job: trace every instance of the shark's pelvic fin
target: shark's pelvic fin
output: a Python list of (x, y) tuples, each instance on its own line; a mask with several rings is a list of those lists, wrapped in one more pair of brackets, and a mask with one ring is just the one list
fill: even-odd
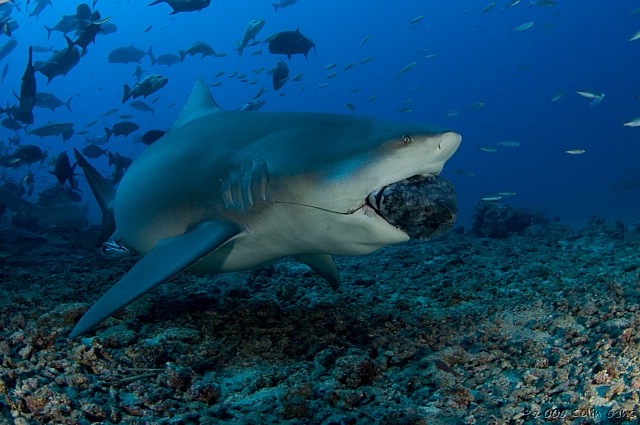
[(118, 283), (107, 291), (85, 314), (70, 333), (71, 338), (86, 333), (113, 313), (132, 302), (145, 293), (189, 267), (245, 230), (236, 224), (226, 221), (210, 221), (202, 224), (187, 233), (170, 238), (160, 240), (152, 250), (129, 271)]
[(327, 254), (300, 254), (293, 257), (308, 266), (326, 280), (332, 289), (338, 289), (340, 282), (340, 275), (332, 256)]
[(179, 115), (176, 121), (173, 125), (170, 130), (177, 128), (184, 125), (189, 122), (210, 114), (223, 111), (213, 98), (204, 80), (198, 79), (190, 95), (186, 104)]
[(102, 212), (102, 227), (99, 244), (108, 240), (114, 232), (116, 228), (114, 214), (114, 203), (116, 191), (106, 179), (87, 161), (79, 151), (74, 148), (75, 159), (82, 169), (93, 194), (97, 201)]

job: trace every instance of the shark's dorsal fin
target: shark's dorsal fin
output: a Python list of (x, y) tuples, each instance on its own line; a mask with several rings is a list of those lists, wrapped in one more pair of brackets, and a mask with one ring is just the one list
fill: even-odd
[(181, 126), (189, 122), (206, 115), (222, 111), (220, 107), (213, 98), (204, 80), (198, 78), (186, 104), (179, 115), (177, 120), (171, 128), (172, 130)]

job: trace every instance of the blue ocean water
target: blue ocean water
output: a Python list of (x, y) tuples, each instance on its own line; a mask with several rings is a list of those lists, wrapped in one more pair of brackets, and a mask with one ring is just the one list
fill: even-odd
[[(353, 105), (356, 113), (394, 121), (435, 123), (463, 133), (462, 147), (446, 165), (443, 175), (454, 182), (458, 192), (461, 224), (468, 225), (475, 202), (503, 192), (500, 202), (520, 208), (536, 208), (578, 226), (594, 214), (631, 223), (640, 219), (640, 128), (624, 127), (623, 123), (640, 116), (637, 70), (640, 41), (628, 41), (640, 28), (638, 1), (557, 1), (549, 7), (527, 0), (506, 9), (508, 1), (501, 1), (487, 11), (490, 1), (323, 1), (301, 0), (276, 12), (269, 1), (214, 0), (205, 10), (171, 15), (168, 4), (148, 6), (147, 2), (97, 0), (95, 8), (117, 26), (117, 33), (99, 35), (75, 68), (47, 84), (44, 76), (37, 73), (38, 91), (54, 92), (63, 101), (73, 96), (71, 113), (62, 107), (53, 112), (36, 107), (34, 128), (51, 121), (75, 123), (76, 136), (64, 143), (60, 138), (42, 138), (19, 131), (22, 144), (38, 144), (51, 156), (85, 146), (85, 137), (104, 136), (103, 128), (122, 120), (118, 115), (131, 114), (142, 129), (128, 137), (111, 138), (107, 148), (133, 158), (146, 147), (135, 139), (149, 129), (167, 129), (177, 116), (197, 78), (221, 84), (210, 88), (221, 107), (235, 110), (264, 87), (265, 110), (352, 113), (347, 104)], [(15, 103), (14, 92), (19, 93), (29, 44), (61, 49), (67, 45), (61, 32), (53, 32), (49, 40), (44, 26), (53, 27), (63, 15), (74, 14), (78, 2), (54, 0), (38, 17), (27, 17), (35, 5), (19, 1), (20, 9), (10, 13), (20, 27), (11, 34), (19, 44), (0, 64), (9, 70), (0, 88), (2, 106)], [(124, 84), (134, 85), (136, 64), (113, 64), (106, 61), (111, 50), (132, 44), (145, 51), (152, 47), (155, 56), (182, 50), (201, 39), (225, 57), (190, 57), (173, 66), (152, 65), (148, 56), (141, 60), (143, 71), (168, 76), (169, 84), (148, 98), (156, 113), (139, 112), (121, 101)], [(307, 57), (271, 55), (265, 43), (246, 48), (242, 58), (233, 50), (249, 20), (262, 18), (267, 22), (257, 37), (260, 41), (279, 31), (299, 29), (317, 45)], [(304, 73), (299, 81), (289, 81), (277, 93), (272, 89), (269, 71), (281, 60), (288, 64), (291, 77)], [(31, 166), (38, 189), (53, 185), (52, 165)], [(29, 168), (3, 169), (4, 180), (18, 181)], [(91, 161), (106, 175), (112, 173), (105, 156)], [(8, 140), (15, 133), (1, 126), (0, 141), (9, 153)], [(606, 95), (595, 105), (576, 91)], [(46, 60), (51, 53), (34, 53), (34, 60)], [(84, 199), (93, 202), (87, 187), (81, 183)], [(572, 148), (586, 151), (581, 155), (567, 154)], [(518, 26), (531, 22), (530, 28), (517, 31)], [(401, 70), (414, 62), (414, 68), (400, 74)], [(0, 46), (10, 39), (1, 35)], [(102, 116), (117, 107), (116, 114)], [(368, 59), (347, 69), (348, 64)]]

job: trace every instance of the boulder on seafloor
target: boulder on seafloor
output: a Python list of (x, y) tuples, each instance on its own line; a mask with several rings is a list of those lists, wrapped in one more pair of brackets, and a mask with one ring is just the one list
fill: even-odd
[(509, 206), (493, 202), (485, 201), (481, 201), (474, 206), (473, 215), (471, 221), (471, 232), (479, 236), (499, 239), (505, 238), (511, 234), (521, 234), (528, 228), (534, 225), (546, 226), (549, 222), (542, 212), (534, 210), (530, 210), (516, 209)]
[(580, 233), (582, 236), (593, 237), (608, 237), (612, 239), (623, 239), (625, 234), (627, 231), (627, 227), (622, 220), (618, 219), (611, 222), (599, 216), (592, 216), (584, 226), (580, 229)]

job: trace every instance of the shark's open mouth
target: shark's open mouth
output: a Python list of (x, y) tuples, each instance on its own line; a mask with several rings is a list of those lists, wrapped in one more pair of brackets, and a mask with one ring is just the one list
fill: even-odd
[(415, 176), (386, 186), (370, 194), (367, 199), (366, 203), (388, 222), (414, 238), (427, 239), (443, 233), (450, 229), (454, 224), (457, 214), (457, 200), (453, 185), (448, 181), (438, 176), (432, 175)]

